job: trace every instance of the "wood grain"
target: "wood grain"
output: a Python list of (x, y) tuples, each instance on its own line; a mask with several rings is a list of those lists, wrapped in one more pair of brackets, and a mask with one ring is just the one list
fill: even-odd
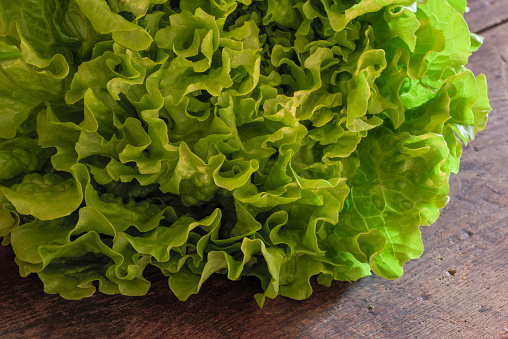
[(508, 0), (476, 0), (472, 1), (468, 1), (468, 7), (470, 8), (470, 12), (465, 15), (466, 20), (468, 23), (471, 31), (481, 34), (490, 28), (500, 25), (508, 20)]
[(476, 74), (485, 73), (488, 79), (493, 110), (487, 129), (465, 150), (459, 175), (451, 177), (451, 201), (435, 225), (421, 229), (426, 249), (422, 257), (405, 265), (405, 274), (399, 280), (389, 281), (374, 276), (365, 278), (356, 283), (334, 283), (330, 289), (317, 285), (311, 299), (300, 302), (283, 298), (268, 300), (263, 309), (258, 308), (251, 295), (260, 291), (256, 280), (227, 281), (223, 276), (214, 276), (205, 285), (199, 295), (191, 296), (187, 302), (180, 302), (168, 292), (167, 280), (155, 270), (148, 270), (147, 278), (153, 283), (149, 294), (140, 298), (99, 295), (80, 301), (68, 301), (42, 292), (42, 283), (34, 276), (20, 279), (10, 247), (0, 247), (0, 338), (104, 338), (108, 337), (129, 338), (175, 337), (204, 338), (398, 338), (508, 338), (508, 77), (508, 23), (483, 33), (487, 44), (470, 59), (470, 67)]

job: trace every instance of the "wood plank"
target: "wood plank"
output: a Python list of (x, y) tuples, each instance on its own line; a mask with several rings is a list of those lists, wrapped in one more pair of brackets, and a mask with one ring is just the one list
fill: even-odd
[(502, 58), (508, 59), (507, 24), (485, 32), (486, 45), (470, 59), (474, 73), (486, 73), (489, 82), (491, 103), (494, 108), (488, 126), (464, 152), (460, 174), (451, 178), (451, 200), (438, 222), (421, 230), (426, 248), (422, 258), (407, 263), (403, 277), (392, 282), (373, 276), (354, 283), (334, 283), (330, 289), (317, 285), (311, 299), (300, 302), (283, 298), (268, 301), (263, 309), (258, 308), (251, 295), (260, 291), (256, 281), (247, 278), (233, 283), (220, 276), (211, 277), (199, 294), (182, 303), (168, 293), (167, 280), (155, 270), (150, 270), (147, 278), (154, 283), (147, 296), (137, 298), (131, 297), (98, 295), (79, 301), (68, 301), (42, 292), (42, 283), (34, 276), (20, 279), (11, 248), (0, 247), (0, 338), (101, 337), (163, 337), (220, 338), (225, 337), (252, 338), (256, 337), (279, 338), (335, 337), (342, 338), (508, 338), (508, 246), (508, 115), (508, 64)]
[(471, 0), (467, 2), (471, 12), (465, 14), (465, 18), (472, 32), (482, 33), (489, 28), (503, 23), (508, 20), (508, 0)]

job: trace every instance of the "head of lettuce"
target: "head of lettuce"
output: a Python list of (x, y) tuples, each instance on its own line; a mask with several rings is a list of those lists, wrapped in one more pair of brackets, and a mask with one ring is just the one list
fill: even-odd
[(448, 176), (458, 171), (462, 147), (485, 127), (489, 108), (485, 76), (476, 77), (464, 66), (482, 38), (470, 33), (463, 17), (466, 2), (458, 0), (362, 0), (352, 1), (330, 0), (107, 0), (0, 0), (0, 233), (4, 245), (12, 245), (22, 276), (36, 272), (47, 291), (72, 300), (90, 296), (98, 289), (106, 294), (144, 295), (151, 284), (142, 275), (147, 265), (157, 266), (168, 278), (170, 290), (182, 301), (199, 290), (204, 281), (216, 272), (235, 280), (245, 276), (258, 276), (264, 293), (255, 296), (259, 304), (278, 295), (302, 300), (311, 294), (310, 277), (316, 276), (320, 284), (329, 285), (334, 280), (354, 281), (373, 272), (389, 280), (401, 276), (405, 261), (421, 256), (423, 249), (419, 227), (433, 223), (448, 200)]

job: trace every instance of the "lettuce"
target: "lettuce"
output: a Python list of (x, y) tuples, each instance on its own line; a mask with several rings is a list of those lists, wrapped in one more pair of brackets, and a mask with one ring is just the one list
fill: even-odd
[(148, 265), (157, 267), (167, 276), (170, 289), (182, 301), (198, 291), (207, 278), (216, 272), (236, 281), (243, 276), (258, 276), (264, 293), (255, 296), (258, 304), (280, 295), (301, 300), (313, 293), (309, 279), (315, 275), (320, 284), (330, 285), (333, 280), (353, 281), (372, 273), (391, 280), (402, 275), (404, 262), (422, 255), (423, 247), (419, 227), (435, 222), (449, 198), (449, 175), (458, 172), (462, 147), (486, 126), (489, 106), (485, 76), (475, 77), (464, 65), (483, 40), (469, 31), (463, 17), (465, 1), (362, 0), (352, 1), (310, 0), (176, 0), (0, 0), (0, 233), (4, 245), (12, 244), (21, 275), (38, 274), (46, 291), (70, 299), (84, 298), (98, 291), (109, 294), (144, 295), (151, 284), (142, 275)]

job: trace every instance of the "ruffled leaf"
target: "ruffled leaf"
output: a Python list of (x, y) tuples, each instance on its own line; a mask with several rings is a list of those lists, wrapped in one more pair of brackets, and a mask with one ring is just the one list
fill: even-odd
[(255, 297), (259, 305), (280, 295), (303, 300), (312, 294), (311, 278), (316, 275), (318, 283), (329, 286), (333, 280), (355, 281), (373, 272), (389, 280), (401, 276), (405, 262), (421, 255), (423, 248), (419, 228), (433, 223), (448, 200), (448, 176), (458, 171), (463, 146), (485, 127), (490, 109), (484, 75), (476, 77), (464, 67), (470, 54), (482, 44), (482, 38), (470, 33), (462, 15), (467, 8), (463, 0), (433, 0), (418, 2), (401, 0), (341, 2), (326, 0), (225, 0), (174, 1), (160, 0), (25, 0), (17, 1), (0, 0), (0, 236), (3, 244), (11, 243), (22, 275), (37, 273), (47, 291), (72, 300), (90, 296), (98, 289), (107, 294), (144, 295), (151, 284), (142, 276), (146, 265), (153, 265), (168, 277), (169, 288), (181, 301), (196, 293), (212, 274), (223, 274), (233, 281), (245, 276), (257, 276), (264, 291)]

